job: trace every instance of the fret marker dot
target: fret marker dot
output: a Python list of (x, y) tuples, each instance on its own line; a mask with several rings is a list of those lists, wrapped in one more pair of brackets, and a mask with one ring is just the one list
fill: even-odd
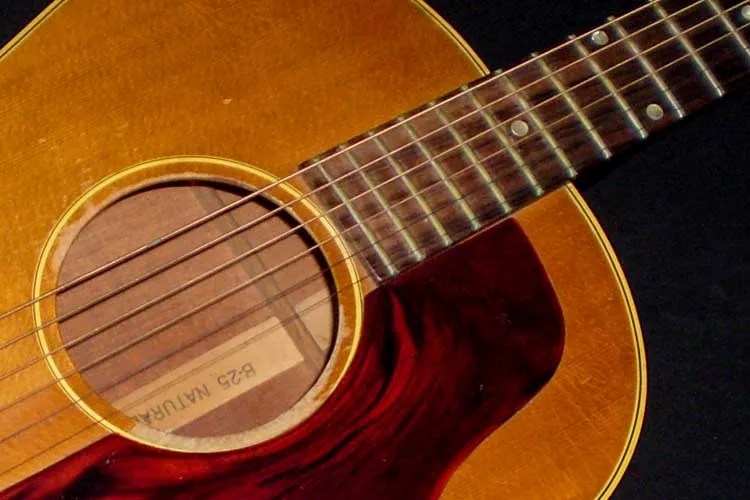
[(746, 21), (750, 21), (750, 5), (746, 5), (741, 9), (740, 14), (741, 12), (741, 17)]
[(529, 128), (528, 124), (524, 121), (520, 120), (515, 120), (510, 127), (512, 133), (517, 137), (522, 137), (529, 133)]
[(604, 46), (609, 42), (609, 38), (608, 34), (604, 31), (598, 30), (591, 35), (591, 39), (593, 43), (599, 46)]
[(656, 104), (649, 104), (646, 109), (647, 116), (652, 120), (656, 121), (662, 119), (664, 116), (664, 110), (660, 105)]

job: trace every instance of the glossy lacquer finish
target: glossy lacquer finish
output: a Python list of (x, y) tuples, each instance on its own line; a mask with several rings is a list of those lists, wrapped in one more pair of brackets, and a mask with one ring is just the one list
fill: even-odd
[[(453, 31), (420, 2), (405, 0), (291, 0), (143, 2), (128, 0), (59, 0), (37, 23), (0, 53), (0, 83), (5, 101), (0, 111), (0, 160), (4, 173), (0, 212), (12, 215), (13, 224), (0, 225), (0, 258), (4, 275), (0, 305), (3, 311), (28, 299), (42, 244), (71, 202), (110, 175), (146, 161), (176, 155), (222, 157), (254, 165), (280, 178), (293, 173), (302, 161), (486, 73), (486, 69)], [(612, 492), (633, 451), (643, 415), (646, 382), (642, 342), (628, 288), (605, 237), (573, 187), (566, 185), (513, 216), (532, 245), (559, 302), (565, 329), (565, 353), (551, 381), (520, 411), (473, 448), (474, 442), (464, 443), (468, 456), (454, 458), (452, 474), (429, 481), (448, 480), (442, 494), (447, 498), (603, 498)], [(54, 386), (0, 417), (0, 435), (6, 437), (44, 416), (53, 415), (14, 438), (0, 441), (0, 498), (23, 486), (70, 485), (87, 465), (117, 477), (132, 474), (131, 484), (152, 492), (153, 457), (169, 456), (109, 437), (107, 431), (74, 406), (59, 387)], [(200, 470), (200, 478), (228, 487), (242, 482), (225, 474), (243, 453), (213, 457), (177, 455), (176, 465)], [(39, 363), (36, 370), (0, 385), (0, 401), (9, 402), (36, 388), (55, 382), (46, 366)], [(0, 363), (7, 368), (28, 362), (39, 354), (35, 338), (15, 349), (0, 352)], [(0, 328), (2, 339), (34, 327), (30, 314), (17, 316)], [(462, 283), (481, 278), (502, 261), (497, 248), (476, 277), (465, 272)], [(181, 483), (179, 467), (160, 472), (174, 484)], [(413, 457), (436, 457), (434, 449), (406, 450)], [(202, 468), (208, 458), (216, 458), (214, 469)], [(335, 496), (341, 484), (330, 484), (329, 496)], [(61, 468), (47, 468), (73, 455)], [(423, 436), (442, 446), (438, 437)], [(194, 495), (186, 483), (185, 496)], [(452, 352), (451, 363), (462, 357)]]
[(495, 227), (425, 263), (381, 287), (367, 297), (365, 323), (358, 352), (343, 382), (325, 405), (304, 424), (277, 439), (241, 451), (212, 455), (191, 455), (155, 450), (113, 435), (6, 492), (13, 498), (70, 497), (108, 495), (151, 498), (179, 495), (260, 498), (281, 496), (296, 498), (363, 498), (423, 498), (437, 495), (455, 467), (485, 437), (517, 411), (549, 380), (563, 355), (563, 327), (559, 305), (533, 249), (516, 223), (508, 222)]

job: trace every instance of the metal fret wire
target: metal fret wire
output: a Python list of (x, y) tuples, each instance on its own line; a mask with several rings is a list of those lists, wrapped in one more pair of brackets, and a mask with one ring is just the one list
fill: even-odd
[[(223, 270), (294, 234), (300, 228), (293, 228), (231, 259), (151, 300), (70, 342), (61, 346), (10, 371), (0, 375), (1, 381), (66, 348), (73, 347), (179, 293)], [(233, 236), (258, 223), (257, 219), (227, 233), (223, 236), (200, 246), (176, 260), (160, 266), (144, 275), (115, 289), (64, 314), (46, 321), (40, 325), (0, 345), (0, 350), (10, 346), (50, 325), (66, 320), (111, 297), (191, 257), (200, 253), (206, 248), (213, 246), (215, 241)], [(274, 272), (295, 262), (313, 250), (335, 239), (330, 238), (256, 277), (254, 281), (246, 286), (251, 285)], [(494, 129), (488, 129), (442, 152), (436, 158), (463, 146), (483, 134), (491, 133)], [(390, 206), (391, 209), (418, 196), (422, 193), (440, 184), (439, 181), (424, 188)], [(352, 201), (372, 192), (378, 187), (398, 179), (392, 178), (350, 199)], [(346, 205), (344, 201), (306, 223), (312, 222)], [(702, 21), (685, 32), (691, 31), (719, 17), (715, 16)], [(429, 160), (418, 164), (404, 171), (402, 175), (428, 164)], [(653, 50), (676, 39), (671, 37), (648, 49)], [(477, 165), (471, 164), (448, 177), (457, 176)], [(622, 65), (632, 61), (635, 57), (623, 61), (607, 70), (611, 71)], [(342, 235), (350, 230), (358, 228), (363, 224), (356, 224), (337, 234)], [(576, 114), (572, 113), (547, 126), (548, 128)], [(535, 108), (562, 96), (558, 95), (537, 104)], [(586, 82), (599, 77), (595, 75), (570, 88), (576, 88)], [(480, 160), (485, 161), (503, 152), (502, 149)], [(588, 108), (612, 95), (608, 94), (585, 107)], [(362, 223), (385, 212), (385, 210), (366, 217)], [(505, 125), (516, 117), (512, 117), (508, 120), (497, 125)], [(537, 137), (536, 132), (523, 140)], [(437, 211), (427, 213), (428, 217)], [(359, 168), (350, 173), (360, 172)]]
[[(172, 261), (162, 265), (135, 279), (125, 283), (114, 289), (58, 317), (51, 319), (36, 327), (0, 344), (0, 350), (10, 346), (48, 326), (75, 316), (88, 309), (206, 250), (268, 219), (282, 210), (333, 184), (361, 171), (376, 162), (390, 157), (395, 153), (459, 122), (496, 104), (514, 96), (520, 91), (588, 59), (599, 51), (594, 51), (587, 57), (582, 58), (516, 90), (512, 93), (501, 97), (451, 122), (447, 123), (425, 135), (351, 171), (336, 179), (310, 191), (300, 198), (279, 206), (259, 218), (249, 222), (204, 244)], [(61, 293), (93, 277), (97, 274), (117, 266), (139, 255), (142, 248), (150, 250), (195, 227), (227, 212), (243, 204), (270, 187), (269, 186), (238, 200), (156, 240), (157, 244), (149, 244), (112, 261), (30, 301), (0, 315), (0, 321), (12, 314), (49, 297), (54, 293)], [(429, 160), (411, 167), (397, 176), (387, 180), (349, 199), (349, 203), (387, 184), (395, 181), (409, 173), (428, 164)], [(493, 132), (497, 128), (490, 128), (453, 146), (434, 156), (435, 160), (462, 147), (484, 134)], [(531, 107), (499, 124), (505, 125), (515, 119), (523, 116), (541, 106), (561, 97), (554, 96)], [(636, 31), (602, 49), (614, 46), (642, 32), (666, 21), (662, 19)], [(291, 230), (255, 248), (256, 252), (269, 247), (296, 232)], [(339, 208), (347, 205), (346, 200), (306, 223), (313, 222)], [(670, 14), (670, 18), (693, 8), (706, 0), (701, 0)], [(466, 93), (463, 92), (409, 118), (411, 119), (433, 109), (439, 109), (440, 105)], [(573, 90), (584, 84), (602, 77), (599, 73), (568, 89)], [(606, 70), (604, 74), (638, 58), (633, 56)], [(505, 75), (503, 73), (470, 89), (472, 91)], [(340, 150), (328, 158), (347, 152), (357, 144), (353, 144)], [(530, 62), (540, 60), (545, 54), (541, 54), (509, 71), (519, 68)], [(580, 36), (547, 53), (559, 50), (569, 44), (578, 42)], [(317, 161), (292, 175), (298, 175), (310, 168), (320, 165)], [(652, 50), (677, 38), (673, 36), (648, 50)], [(639, 9), (619, 18), (619, 20), (637, 13)], [(536, 132), (523, 140), (535, 138), (540, 132)], [(701, 24), (716, 19), (717, 15), (702, 22)], [(609, 25), (617, 23), (617, 18), (610, 20)], [(574, 113), (565, 117), (576, 116)]]
[[(53, 295), (61, 293), (126, 262), (189, 231), (262, 195), (266, 192), (318, 166), (324, 160), (319, 160), (306, 165), (299, 170), (221, 208), (214, 211), (155, 240), (69, 281), (30, 300), (14, 307), (0, 314), (0, 321)], [(606, 23), (582, 35), (534, 57), (512, 68), (508, 72), (520, 69), (550, 54), (566, 47), (573, 43), (584, 39), (594, 32), (611, 26), (651, 7), (651, 3), (657, 3), (661, 0), (653, 1), (617, 18), (612, 18)], [(506, 75), (504, 71), (474, 86), (464, 90), (438, 103), (437, 106), (451, 101), (495, 81)], [(669, 15), (667, 19), (657, 21), (629, 34), (628, 39), (671, 18), (706, 2), (706, 0), (698, 0), (693, 3)], [(330, 183), (306, 193), (302, 198), (278, 207), (254, 222), (259, 223), (278, 212), (328, 186)], [(421, 137), (420, 140), (455, 124), (481, 110), (477, 109)], [(327, 159), (342, 154), (369, 140), (365, 138), (344, 147), (324, 159)], [(391, 156), (414, 143), (410, 142), (369, 163), (362, 165), (363, 169), (375, 162)], [(435, 109), (431, 106), (408, 117), (406, 122)], [(508, 94), (485, 105), (483, 109), (514, 96), (514, 94)], [(372, 134), (378, 136), (399, 126), (399, 122)], [(591, 53), (592, 56), (607, 48), (617, 45), (626, 39), (622, 39)], [(519, 92), (542, 81), (547, 77), (537, 80), (519, 88)], [(580, 60), (554, 71), (554, 75), (581, 62)], [(356, 173), (356, 169), (335, 180), (337, 181)], [(524, 116), (523, 112), (513, 118)]]
[[(14, 369), (10, 372), (2, 375), (1, 381), (64, 349), (77, 345), (135, 315), (209, 277), (216, 272), (226, 268), (241, 260), (248, 257), (259, 249), (256, 247), (202, 274), (158, 297), (91, 331), (76, 340), (58, 347), (50, 352), (23, 365)], [(251, 280), (236, 287), (189, 312), (188, 316), (178, 317), (151, 331), (153, 335), (206, 308), (251, 285), (298, 260), (310, 252), (328, 242), (333, 241), (335, 236), (320, 243), (255, 277)], [(421, 189), (415, 196), (441, 184), (438, 182)], [(456, 172), (452, 176), (458, 175), (476, 165), (472, 164)], [(647, 74), (622, 88), (626, 88), (640, 81), (648, 78)], [(609, 94), (589, 104), (586, 108), (594, 105), (609, 97)], [(690, 31), (710, 21), (715, 18), (709, 18), (691, 28)], [(401, 200), (391, 207), (397, 206), (413, 198), (409, 197)], [(549, 125), (550, 127), (572, 116), (568, 115)], [(383, 210), (367, 217), (365, 221), (382, 214)], [(663, 69), (668, 66), (677, 62), (691, 54), (686, 55), (659, 69)], [(498, 151), (479, 161), (485, 161), (503, 151)], [(352, 226), (338, 234), (343, 234), (359, 226)], [(381, 241), (401, 231), (399, 230), (377, 241)], [(651, 49), (655, 48), (674, 39), (670, 38)], [(478, 190), (465, 194), (464, 199)], [(296, 231), (293, 229), (284, 234), (292, 234)], [(7, 409), (8, 405), (1, 407), (0, 411)], [(715, 43), (725, 37), (721, 37), (711, 43)], [(437, 212), (447, 207), (443, 207), (431, 213)], [(110, 353), (110, 357), (118, 353)], [(42, 327), (39, 327), (33, 331), (37, 331)], [(283, 239), (284, 235), (277, 237)], [(140, 339), (137, 343), (146, 339)], [(426, 216), (432, 215), (429, 212)], [(362, 252), (358, 251), (354, 255)], [(50, 323), (55, 321), (50, 319)]]
[(720, 5), (716, 3), (716, 0), (706, 0), (709, 7), (720, 19), (727, 30), (731, 31), (738, 44), (744, 51), (750, 61), (750, 47), (747, 41), (742, 38), (735, 28), (731, 21), (727, 18), (723, 9)]
[[(227, 356), (263, 335), (268, 333), (278, 327), (277, 326), (267, 329), (248, 340), (211, 360), (205, 362), (201, 365), (192, 369), (189, 374), (219, 360)], [(0, 440), (1, 443), (12, 438), (34, 426), (40, 424), (77, 403), (73, 402), (68, 405), (43, 418), (12, 434)], [(54, 443), (52, 447), (59, 445), (71, 438), (83, 432), (87, 429), (99, 423), (103, 420), (115, 414), (114, 412), (102, 417), (98, 420), (92, 422), (82, 429)], [(329, 297), (353, 286), (362, 281), (362, 278), (335, 291), (327, 297), (305, 308), (302, 312), (306, 312), (315, 308), (327, 301)], [(148, 394), (143, 398), (138, 399), (129, 406), (117, 411), (126, 411), (136, 406), (141, 402), (146, 400), (153, 394), (165, 387), (169, 387), (173, 382), (164, 385)], [(679, 58), (657, 69), (657, 71), (665, 69), (681, 61), (690, 57), (690, 54), (685, 54)], [(3, 471), (0, 471), (0, 475), (8, 473), (18, 467), (42, 453), (47, 451), (46, 449), (23, 462)], [(695, 50), (701, 50), (732, 35), (729, 32), (713, 41), (698, 48)], [(178, 349), (155, 361), (150, 365), (140, 369), (139, 371), (146, 369), (156, 363), (180, 351), (180, 347)], [(648, 74), (632, 82), (623, 88), (623, 89), (638, 82), (649, 78)], [(238, 316), (245, 316), (252, 313), (249, 311), (245, 311), (232, 318), (229, 323), (234, 322)], [(123, 378), (106, 387), (105, 391), (115, 386), (123, 381)], [(87, 397), (94, 395), (96, 393), (92, 392), (79, 398), (79, 401)], [(283, 320), (280, 324), (284, 324), (294, 318), (289, 317)], [(742, 29), (750, 25), (748, 22), (747, 24), (739, 25), (737, 28)], [(590, 106), (610, 96), (606, 96), (590, 104)], [(45, 388), (38, 388), (32, 395), (39, 392)], [(689, 84), (689, 83), (679, 84), (675, 87), (678, 87)], [(317, 278), (317, 274), (309, 277), (309, 279)], [(192, 341), (197, 343), (204, 337)], [(286, 294), (288, 290), (280, 294)], [(24, 400), (27, 396), (23, 396)]]

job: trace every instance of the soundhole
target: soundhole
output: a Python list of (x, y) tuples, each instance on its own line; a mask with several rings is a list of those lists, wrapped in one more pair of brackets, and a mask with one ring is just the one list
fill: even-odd
[(132, 422), (130, 434), (147, 440), (152, 429), (184, 438), (216, 438), (241, 434), (281, 417), (304, 396), (322, 373), (334, 345), (338, 308), (328, 268), (313, 239), (296, 220), (268, 200), (257, 197), (167, 242), (158, 239), (247, 195), (249, 191), (213, 182), (175, 182), (159, 184), (130, 194), (103, 208), (84, 225), (68, 247), (57, 280), (62, 285), (145, 245), (153, 245), (146, 251), (58, 295), (56, 304), (62, 343), (86, 386)]

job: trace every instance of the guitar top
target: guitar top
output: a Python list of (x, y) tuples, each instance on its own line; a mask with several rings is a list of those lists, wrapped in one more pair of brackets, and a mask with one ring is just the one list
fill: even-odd
[(198, 0), (166, 5), (119, 0), (56, 0), (0, 53), (0, 85), (6, 94), (0, 162), (6, 174), (0, 208), (14, 220), (0, 229), (0, 254), (8, 271), (0, 302), (0, 496), (11, 498), (184, 496), (228, 498), (431, 497), (603, 498), (612, 494), (634, 451), (644, 416), (646, 384), (643, 342), (626, 280), (596, 220), (570, 183), (581, 174), (747, 84), (750, 73), (750, 3), (732, 0), (659, 0), (640, 6), (507, 70), (490, 73), (464, 41), (426, 4), (401, 0), (352, 1), (232, 3)]

